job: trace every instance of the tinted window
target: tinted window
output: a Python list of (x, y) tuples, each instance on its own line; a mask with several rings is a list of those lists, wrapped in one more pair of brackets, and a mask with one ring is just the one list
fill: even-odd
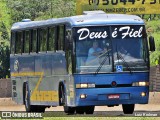
[(15, 40), (16, 36), (15, 32), (12, 32), (11, 35), (11, 54), (14, 54), (15, 48)]
[(24, 48), (24, 53), (29, 53), (29, 47), (30, 35), (30, 31), (25, 31), (25, 35)]
[(21, 53), (22, 52), (22, 48), (23, 36), (23, 32), (17, 32), (17, 34), (16, 39), (17, 37), (16, 42), (16, 54)]
[(32, 46), (31, 44), (32, 48), (31, 46), (31, 52), (36, 52), (36, 50), (37, 44), (36, 46), (37, 42), (37, 30), (33, 30), (32, 35)]
[(58, 50), (63, 50), (64, 48), (64, 25), (60, 25), (62, 26), (59, 26), (59, 30), (58, 39)]
[(46, 29), (41, 29), (40, 32), (39, 36), (40, 34), (40, 41), (39, 39), (40, 45), (40, 51), (46, 51), (47, 46), (46, 42), (47, 44), (47, 29), (45, 28)]
[(55, 49), (55, 27), (51, 27), (53, 28), (49, 28), (49, 36), (48, 47), (48, 51), (54, 51)]

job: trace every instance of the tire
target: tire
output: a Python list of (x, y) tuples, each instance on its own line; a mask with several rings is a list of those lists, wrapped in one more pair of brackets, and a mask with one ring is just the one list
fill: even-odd
[(32, 112), (36, 112), (43, 113), (45, 112), (45, 106), (40, 106), (34, 105), (36, 106), (32, 106)]
[(40, 106), (40, 109), (38, 105), (39, 112), (45, 113), (43, 112), (45, 112), (45, 108), (47, 107), (44, 106)]
[(26, 112), (45, 112), (45, 106), (42, 106), (30, 105), (30, 96), (28, 83), (25, 83), (24, 90), (24, 101)]
[(70, 114), (74, 114), (75, 112), (75, 107), (72, 107), (64, 106), (64, 112)]
[(134, 110), (135, 104), (122, 104), (122, 106), (124, 114), (133, 114)]
[(66, 101), (65, 103), (66, 99), (66, 95), (64, 87), (64, 85), (60, 84), (59, 89), (59, 103), (62, 107), (63, 105), (64, 111), (64, 112), (70, 114), (74, 114), (75, 112), (75, 107), (72, 107), (66, 106)]
[(85, 109), (85, 113), (88, 114), (93, 114), (94, 112), (94, 110), (95, 106), (86, 106)]
[(76, 113), (79, 114), (84, 114), (85, 111), (85, 107), (76, 107)]

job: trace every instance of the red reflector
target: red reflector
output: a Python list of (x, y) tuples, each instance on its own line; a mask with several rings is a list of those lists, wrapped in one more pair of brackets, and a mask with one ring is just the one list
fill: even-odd
[(119, 99), (120, 97), (120, 95), (116, 94), (114, 95), (108, 95), (108, 99)]

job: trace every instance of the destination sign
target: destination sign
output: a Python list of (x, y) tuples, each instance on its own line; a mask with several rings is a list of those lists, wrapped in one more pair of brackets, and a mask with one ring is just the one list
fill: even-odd
[(82, 14), (84, 10), (85, 11), (100, 10), (106, 11), (104, 12), (108, 13), (112, 13), (129, 14), (160, 14), (160, 0), (77, 0), (77, 14)]

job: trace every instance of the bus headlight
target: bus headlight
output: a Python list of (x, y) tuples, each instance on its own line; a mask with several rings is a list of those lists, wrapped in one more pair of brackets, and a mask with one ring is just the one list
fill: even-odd
[(133, 85), (131, 86), (149, 86), (149, 82), (135, 82), (131, 84)]
[(95, 84), (90, 83), (92, 84), (84, 84), (80, 83), (82, 84), (76, 84), (76, 88), (95, 88)]

